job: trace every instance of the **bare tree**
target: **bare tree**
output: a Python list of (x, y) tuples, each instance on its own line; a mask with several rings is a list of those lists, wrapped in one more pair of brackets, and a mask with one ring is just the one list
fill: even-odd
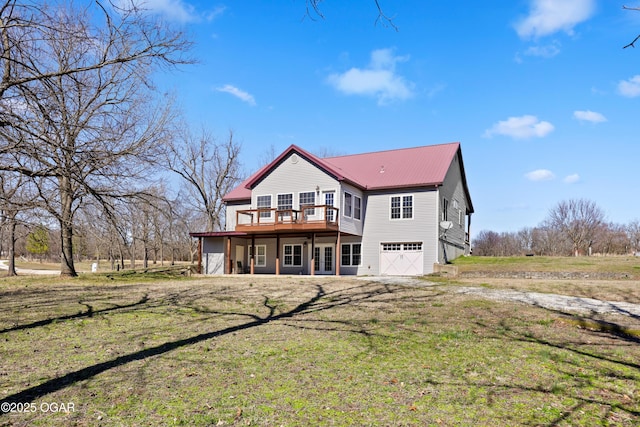
[[(12, 47), (20, 52), (20, 60), (27, 63), (19, 66), (12, 63), (12, 68), (17, 68), (16, 75), (40, 76), (12, 86), (5, 91), (0, 108), (0, 121), (11, 124), (0, 128), (0, 169), (20, 173), (32, 179), (48, 212), (56, 218), (60, 225), (61, 253), (61, 275), (76, 276), (73, 258), (73, 218), (84, 199), (90, 198), (97, 201), (108, 215), (114, 215), (113, 199), (137, 195), (136, 185), (159, 155), (171, 115), (170, 104), (157, 108), (149, 90), (149, 77), (156, 59), (163, 63), (174, 63), (169, 55), (182, 46), (176, 38), (155, 32), (149, 33), (140, 15), (135, 25), (117, 29), (110, 20), (104, 29), (92, 28), (93, 18), (84, 10), (75, 9), (71, 6), (58, 8), (53, 11), (43, 7), (29, 9), (42, 14), (31, 16), (31, 19), (51, 19), (46, 25), (41, 21), (36, 21), (37, 39), (30, 37)], [(103, 46), (112, 43), (114, 50), (125, 53), (142, 37), (157, 37), (148, 41), (149, 49), (157, 48), (158, 53), (120, 62), (109, 60), (102, 68), (95, 65), (105, 53)], [(13, 31), (27, 35), (31, 27), (17, 29)], [(73, 73), (64, 73), (60, 70), (77, 70)]]
[(585, 252), (595, 239), (599, 230), (604, 223), (604, 212), (592, 201), (584, 199), (573, 199), (566, 201), (561, 201), (549, 211), (547, 222), (554, 228), (562, 232), (572, 243), (575, 256), (577, 256), (581, 250)]
[(30, 225), (28, 214), (38, 209), (37, 196), (29, 180), (20, 174), (7, 172), (0, 173), (0, 213), (3, 225), (8, 229), (8, 276), (16, 275), (15, 264), (16, 244), (18, 237), (17, 230), (19, 226), (25, 229)]
[[(398, 29), (393, 22), (393, 18), (388, 16), (383, 10), (379, 0), (373, 0), (378, 13), (375, 23), (381, 22), (385, 25), (389, 26), (398, 32)], [(307, 16), (312, 17), (312, 19), (315, 14), (321, 18), (324, 18), (324, 15), (321, 9), (321, 4), (324, 0), (306, 0)]]
[(626, 230), (633, 252), (637, 253), (640, 252), (640, 222), (637, 218), (626, 225)]
[(209, 131), (203, 130), (200, 136), (196, 137), (187, 131), (183, 133), (183, 139), (173, 141), (170, 145), (170, 153), (167, 161), (169, 169), (179, 175), (184, 181), (186, 185), (186, 192), (195, 209), (201, 213), (207, 220), (207, 231), (223, 230), (225, 219), (223, 197), (242, 181), (240, 158), (241, 147), (233, 138), (233, 132), (230, 131), (228, 140), (222, 143), (218, 143)]
[[(84, 8), (87, 14), (93, 12), (89, 19), (83, 19), (84, 31), (78, 33), (76, 25), (62, 26), (58, 14), (60, 9), (39, 0), (2, 0), (0, 4), (0, 99), (4, 99), (10, 89), (33, 81), (77, 74), (122, 64), (157, 63), (172, 65), (193, 62), (182, 55), (189, 50), (191, 43), (179, 32), (148, 19), (144, 11), (131, 2), (107, 0), (91, 2)], [(81, 63), (69, 64), (65, 67), (51, 68), (45, 45), (53, 34), (56, 41), (68, 38), (81, 38), (86, 46), (91, 46), (93, 54)]]

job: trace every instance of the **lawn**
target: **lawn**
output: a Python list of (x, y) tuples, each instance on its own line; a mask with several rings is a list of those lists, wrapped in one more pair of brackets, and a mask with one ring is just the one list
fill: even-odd
[[(269, 277), (247, 276), (141, 280), (137, 277), (84, 276), (78, 279), (40, 278), (2, 279), (0, 285), (0, 399), (14, 411), (0, 415), (0, 425), (87, 426), (179, 425), (326, 426), (451, 426), (542, 425), (551, 426), (638, 425), (640, 421), (640, 344), (637, 339), (620, 333), (585, 328), (580, 316), (519, 304), (491, 301), (450, 292), (457, 285), (444, 280), (423, 286), (390, 285), (354, 278)], [(639, 320), (611, 318), (609, 322), (634, 322)], [(613, 291), (617, 283), (609, 281), (602, 286)]]

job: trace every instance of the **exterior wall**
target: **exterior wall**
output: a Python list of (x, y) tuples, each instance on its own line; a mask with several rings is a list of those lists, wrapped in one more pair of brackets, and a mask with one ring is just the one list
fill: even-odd
[(220, 275), (224, 274), (224, 244), (226, 239), (222, 237), (218, 237), (216, 238), (204, 238), (203, 240), (202, 253), (203, 273), (210, 275)]
[(226, 205), (225, 215), (226, 219), (225, 230), (228, 231), (235, 231), (236, 223), (236, 212), (239, 210), (243, 210), (250, 209), (250, 203), (246, 202), (227, 202)]
[(459, 157), (457, 154), (453, 159), (442, 186), (439, 188), (440, 204), (439, 220), (443, 220), (443, 215), (442, 211), (444, 204), (442, 199), (448, 200), (447, 219), (453, 223), (452, 229), (445, 231), (440, 228), (440, 244), (438, 262), (445, 263), (466, 254), (467, 248), (465, 244), (467, 218), (466, 213), (468, 208), (467, 203), (467, 198), (461, 178), (461, 171)]
[[(437, 211), (438, 207), (438, 191), (434, 189), (410, 189), (369, 193), (366, 202), (366, 217), (363, 225), (362, 246), (362, 264), (357, 270), (357, 275), (380, 275), (380, 249), (381, 243), (408, 242), (421, 242), (424, 253), (423, 273), (427, 274), (433, 272), (433, 265), (438, 259), (437, 241), (438, 219)], [(390, 211), (391, 197), (397, 195), (414, 195), (414, 212), (413, 219), (402, 219), (390, 220)]]
[(340, 186), (337, 180), (334, 179), (299, 155), (294, 153), (287, 157), (262, 180), (253, 188), (252, 193), (251, 208), (257, 208), (257, 196), (271, 195), (271, 207), (276, 208), (278, 203), (277, 194), (293, 193), (293, 209), (299, 209), (299, 192), (316, 192), (316, 205), (323, 205), (325, 200), (320, 200), (323, 196), (323, 191), (331, 190), (336, 191), (336, 197), (335, 206), (339, 207), (338, 191)]
[[(340, 204), (338, 205), (340, 209), (340, 221), (339, 225), (342, 232), (361, 236), (363, 232), (363, 225), (366, 212), (366, 198), (361, 190), (355, 187), (345, 183), (341, 185), (338, 199)], [(349, 193), (353, 196), (359, 197), (362, 203), (361, 208), (361, 220), (354, 218), (353, 209), (355, 206), (355, 202), (352, 197), (352, 215), (349, 217), (345, 216), (345, 211), (344, 207), (345, 199), (345, 192)]]
[[(280, 274), (295, 275), (302, 274), (307, 275), (311, 273), (310, 263), (311, 259), (311, 239), (307, 236), (294, 237), (280, 238), (280, 259)], [(254, 274), (275, 274), (276, 270), (276, 249), (277, 239), (274, 237), (263, 238), (256, 236), (255, 241), (256, 246), (264, 245), (266, 249), (266, 266), (254, 266)], [(233, 261), (234, 273), (244, 273), (236, 271), (237, 265), (237, 261), (241, 261), (244, 268), (248, 269), (250, 265), (249, 248), (251, 245), (251, 239), (245, 239), (233, 238), (231, 244), (231, 253)], [(289, 244), (302, 246), (302, 266), (284, 266), (284, 246)], [(316, 244), (321, 245), (328, 244), (334, 246), (334, 273), (335, 271), (335, 245), (337, 236), (316, 237)], [(242, 246), (243, 255), (243, 259), (237, 259), (237, 247)], [(345, 274), (355, 274), (355, 270), (354, 272)]]

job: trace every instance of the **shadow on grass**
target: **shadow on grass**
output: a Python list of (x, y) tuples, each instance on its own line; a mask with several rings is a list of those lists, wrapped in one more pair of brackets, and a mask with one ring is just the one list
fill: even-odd
[[(268, 314), (261, 316), (251, 313), (227, 312), (218, 312), (207, 309), (207, 313), (248, 317), (251, 320), (239, 325), (196, 335), (191, 337), (174, 341), (131, 353), (100, 363), (80, 369), (52, 379), (3, 398), (0, 403), (28, 403), (46, 395), (66, 388), (80, 381), (86, 380), (114, 368), (133, 362), (164, 354), (183, 347), (236, 332), (261, 326), (269, 322), (279, 320), (292, 319), (298, 315), (328, 310), (353, 303), (367, 300), (379, 295), (392, 294), (393, 290), (386, 286), (372, 290), (352, 293), (348, 295), (343, 291), (353, 291), (359, 288), (365, 289), (363, 285), (327, 294), (321, 285), (315, 285), (316, 290), (314, 295), (306, 301), (297, 305), (293, 309), (277, 314), (277, 305), (266, 296), (262, 305), (268, 309)], [(46, 325), (57, 319), (46, 320), (15, 328), (10, 330)], [(98, 313), (90, 311), (57, 318), (63, 320), (89, 316), (90, 313)], [(139, 301), (128, 306), (132, 307), (143, 304), (147, 301), (147, 296)], [(121, 306), (103, 310), (101, 312), (125, 307)]]
[(48, 325), (56, 322), (84, 318), (90, 318), (97, 314), (104, 314), (113, 311), (134, 308), (146, 304), (149, 300), (148, 294), (144, 294), (142, 298), (134, 303), (121, 305), (117, 304), (111, 307), (94, 311), (93, 306), (89, 304), (79, 301), (78, 303), (87, 307), (87, 311), (81, 311), (75, 314), (55, 317), (46, 319), (26, 324), (20, 325), (0, 330), (0, 333), (3, 333), (40, 327)]

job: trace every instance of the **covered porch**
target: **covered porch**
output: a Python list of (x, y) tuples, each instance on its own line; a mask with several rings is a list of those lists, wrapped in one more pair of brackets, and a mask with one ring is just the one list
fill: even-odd
[(191, 236), (198, 239), (198, 272), (211, 275), (232, 274), (341, 275), (341, 245), (344, 235), (338, 231), (326, 231), (266, 233), (262, 229), (258, 232), (215, 232), (191, 233)]

